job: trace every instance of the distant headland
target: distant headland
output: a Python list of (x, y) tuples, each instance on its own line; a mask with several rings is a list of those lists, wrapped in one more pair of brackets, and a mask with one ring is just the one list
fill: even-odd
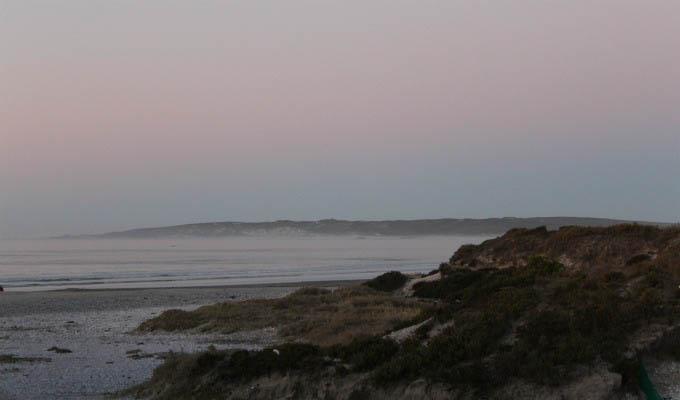
[(349, 220), (327, 219), (315, 221), (303, 221), (281, 220), (269, 222), (223, 222), (201, 223), (161, 227), (142, 228), (94, 235), (72, 236), (64, 236), (60, 238), (123, 238), (127, 239), (150, 238), (204, 238), (227, 237), (250, 237), (271, 236), (275, 237), (334, 236), (421, 236), (448, 235), (478, 235), (501, 234), (513, 228), (532, 228), (543, 226), (551, 230), (557, 229), (563, 226), (585, 226), (602, 227), (625, 223), (635, 223), (646, 225), (664, 226), (669, 224), (652, 222), (576, 217), (539, 217), (525, 218), (503, 217), (504, 218), (466, 219), (445, 218), (441, 219), (394, 220)]

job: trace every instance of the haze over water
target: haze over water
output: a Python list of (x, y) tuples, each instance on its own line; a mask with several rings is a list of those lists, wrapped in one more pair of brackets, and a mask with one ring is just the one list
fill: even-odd
[(102, 239), (80, 240), (0, 240), (0, 283), (7, 290), (32, 290), (162, 287), (231, 285), (336, 280), (368, 279), (391, 270), (406, 272), (429, 272), (448, 259), (461, 244), (479, 243), (488, 237), (468, 236), (392, 238), (318, 237), (292, 238), (252, 238), (113, 240)]
[(217, 221), (261, 221), (281, 219), (390, 219), (464, 217), (587, 216), (674, 222), (680, 217), (680, 112), (680, 1), (655, 0), (487, 1), (390, 0), (325, 2), (305, 0), (273, 1), (79, 0), (3, 0), (0, 15), (0, 238), (20, 238), (106, 232), (141, 227)]

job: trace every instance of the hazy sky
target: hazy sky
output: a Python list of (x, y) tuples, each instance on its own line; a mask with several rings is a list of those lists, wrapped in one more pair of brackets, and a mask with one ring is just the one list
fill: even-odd
[(295, 0), (181, 1), (159, 0), (5, 0), (0, 3), (0, 237), (98, 232), (136, 227), (219, 220), (317, 219), (330, 217), (355, 219), (570, 215), (670, 221), (680, 221), (680, 1), (625, 0), (505, 1)]

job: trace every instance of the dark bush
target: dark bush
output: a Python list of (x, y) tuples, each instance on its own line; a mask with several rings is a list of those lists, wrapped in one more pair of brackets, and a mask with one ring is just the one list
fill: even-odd
[(392, 340), (379, 337), (376, 337), (365, 340), (355, 340), (347, 345), (341, 345), (335, 346), (329, 349), (329, 356), (340, 359), (344, 362), (352, 365), (353, 370), (360, 371), (365, 371), (370, 370), (380, 365), (389, 360), (396, 354), (399, 349), (399, 345)]
[(406, 345), (402, 345), (399, 352), (393, 359), (376, 369), (373, 375), (373, 380), (380, 385), (386, 385), (401, 381), (413, 379), (423, 375), (427, 372), (428, 361), (428, 352), (427, 347), (414, 343), (409, 343)]
[[(624, 281), (626, 276), (617, 272), (606, 279), (585, 279), (581, 274), (567, 274), (562, 264), (544, 257), (530, 257), (525, 266), (512, 268), (476, 270), (463, 268), (452, 269), (442, 280), (417, 284), (414, 288), (416, 296), (444, 300), (438, 308), (432, 310), (436, 320), (443, 322), (454, 318), (456, 327), (446, 330), (424, 347), (401, 348), (398, 354), (379, 368), (375, 375), (379, 383), (423, 376), (439, 381), (475, 386), (475, 382), (486, 380), (494, 384), (500, 384), (513, 377), (521, 377), (540, 384), (559, 384), (568, 380), (575, 364), (589, 364), (600, 357), (612, 365), (626, 366), (621, 357), (628, 336), (638, 328), (640, 319), (657, 315), (659, 300), (656, 290), (644, 290), (631, 302), (617, 295), (615, 290), (619, 285), (607, 285), (607, 281)], [(505, 345), (500, 341), (512, 328), (512, 324), (525, 314), (524, 321), (516, 328), (515, 341)], [(479, 360), (491, 360), (483, 363)]]
[(152, 331), (156, 330), (173, 331), (193, 329), (201, 325), (202, 321), (201, 316), (194, 312), (176, 309), (172, 309), (163, 312), (162, 314), (155, 318), (144, 322), (139, 326), (138, 330), (143, 331)]
[(628, 260), (626, 261), (626, 265), (630, 266), (631, 265), (637, 264), (651, 259), (651, 256), (647, 254), (639, 254), (632, 257)]
[(354, 389), (350, 394), (348, 398), (348, 400), (369, 400), (371, 395), (371, 393), (369, 389), (365, 388), (357, 388), (359, 389)]
[(612, 271), (607, 273), (604, 275), (604, 280), (607, 282), (622, 282), (625, 280), (625, 276), (622, 272), (616, 271)]
[(382, 291), (389, 292), (402, 288), (408, 280), (407, 276), (397, 271), (392, 271), (381, 275), (364, 283), (364, 285), (376, 290)]
[(247, 381), (260, 376), (269, 375), (276, 372), (284, 374), (292, 370), (313, 370), (321, 365), (323, 359), (321, 351), (319, 347), (314, 345), (298, 343), (288, 343), (282, 345), (269, 348), (258, 351), (250, 351), (244, 350), (238, 351), (232, 354), (229, 360), (228, 367), (223, 371), (226, 378), (237, 381)]
[(558, 272), (564, 268), (562, 264), (558, 262), (544, 257), (537, 256), (533, 256), (528, 258), (527, 265), (524, 267), (526, 271), (535, 276), (549, 276), (553, 275)]

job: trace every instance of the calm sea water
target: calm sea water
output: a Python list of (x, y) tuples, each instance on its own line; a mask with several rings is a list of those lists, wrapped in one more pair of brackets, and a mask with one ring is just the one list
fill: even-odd
[(0, 284), (7, 290), (48, 290), (72, 288), (126, 288), (229, 285), (353, 279), (367, 279), (387, 271), (396, 270), (409, 273), (430, 271), (449, 258), (460, 245), (468, 243), (479, 243), (488, 237), (448, 236), (444, 237), (394, 238), (357, 238), (335, 237), (293, 238), (250, 238), (143, 240), (94, 239), (86, 240), (0, 240)]

